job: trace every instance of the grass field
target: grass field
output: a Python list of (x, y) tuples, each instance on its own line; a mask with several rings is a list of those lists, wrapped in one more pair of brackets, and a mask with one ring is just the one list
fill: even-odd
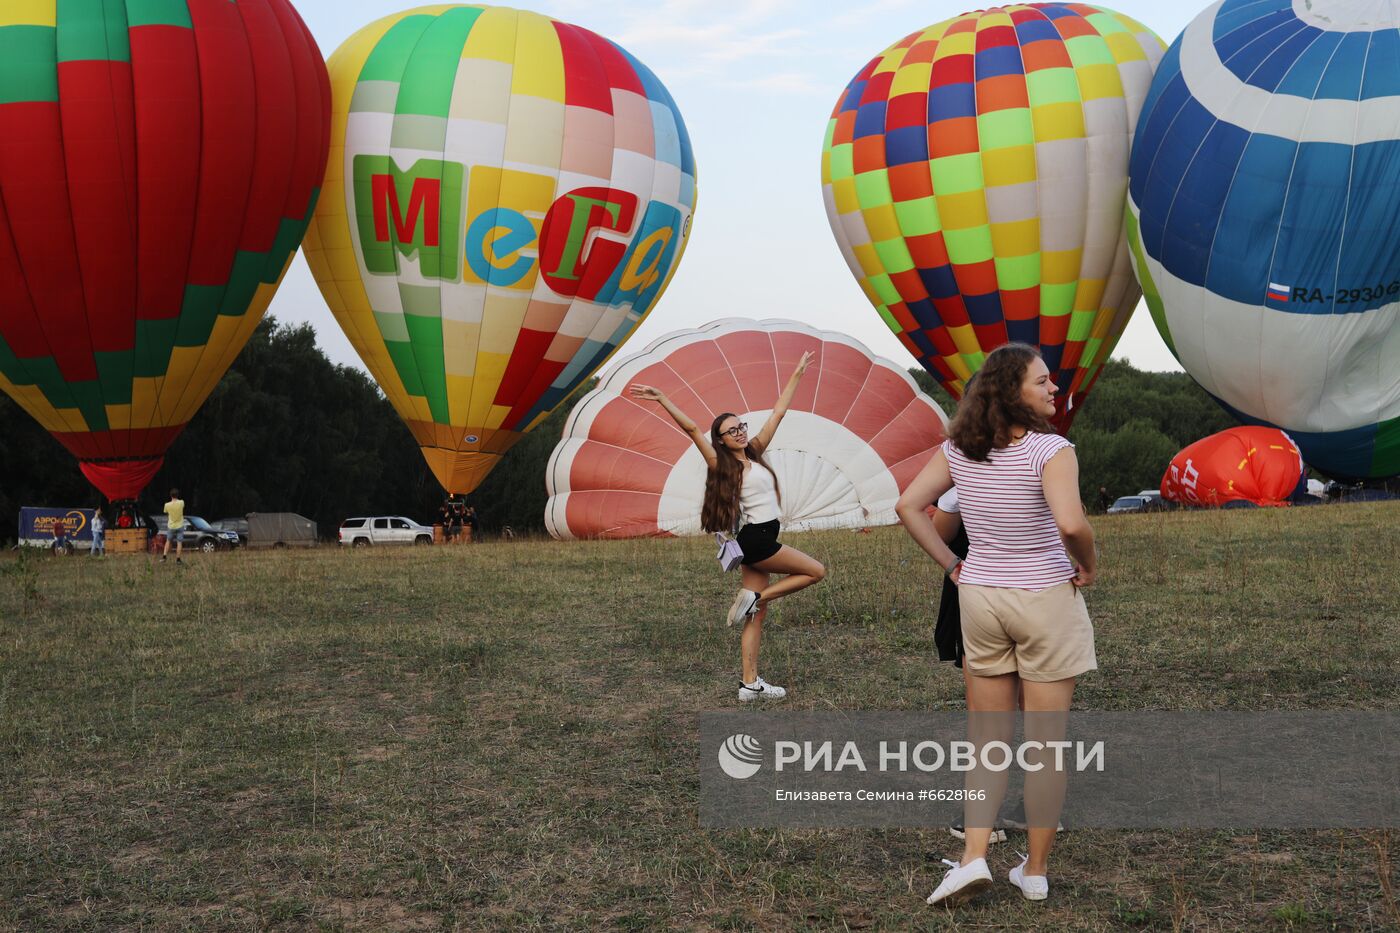
[[(1031, 906), (1003, 881), (979, 904), (951, 913), (922, 903), (958, 846), (944, 831), (702, 831), (697, 824), (696, 712), (734, 708), (738, 636), (722, 623), (736, 577), (720, 575), (707, 540), (574, 543), (523, 541), (452, 548), (218, 554), (161, 566), (144, 557), (0, 558), (0, 930), (834, 929), (1397, 929), (1391, 834), (1376, 832), (1066, 832), (1055, 849), (1050, 901)], [(1400, 694), (1400, 503), (1098, 518), (1102, 580), (1089, 594), (1101, 670), (1083, 679), (1075, 705), (1095, 709), (1395, 709)], [(938, 579), (900, 528), (784, 536), (832, 568), (826, 582), (775, 606), (766, 634), (763, 674), (790, 689), (789, 709), (958, 709), (962, 682), (953, 667), (935, 663), (931, 634)], [(1013, 862), (1016, 842), (993, 848), (991, 865), (1000, 880)]]

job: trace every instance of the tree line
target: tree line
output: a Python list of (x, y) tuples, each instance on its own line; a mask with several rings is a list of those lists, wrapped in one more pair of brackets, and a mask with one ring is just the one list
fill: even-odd
[[(333, 538), (340, 521), (352, 515), (398, 514), (430, 522), (444, 497), (406, 426), (368, 375), (356, 368), (332, 363), (318, 347), (311, 325), (282, 325), (270, 316), (261, 325), (195, 418), (172, 445), (162, 467), (143, 495), (144, 510), (156, 514), (171, 487), (179, 487), (190, 512), (212, 521), (256, 511), (293, 511), (317, 521), (322, 538)], [(1071, 429), (1081, 465), (1081, 487), (1086, 502), (1093, 502), (1102, 484), (1114, 497), (1157, 486), (1170, 458), (1186, 444), (1235, 424), (1185, 373), (1142, 372), (1124, 362), (1110, 361)], [(0, 394), (0, 436), (5, 440), (0, 465), (0, 540), (14, 540), (20, 506), (96, 507), (102, 496), (82, 476), (73, 457), (9, 398)], [(574, 402), (595, 383), (589, 383), (514, 447), (469, 499), (488, 534), (508, 525), (516, 532), (543, 532), (546, 466)], [(955, 404), (927, 373), (915, 367), (910, 373), (950, 416)]]
[[(1083, 402), (1067, 436), (1075, 445), (1080, 468), (1081, 496), (1086, 503), (1096, 503), (1100, 486), (1115, 498), (1158, 486), (1172, 457), (1184, 447), (1206, 436), (1238, 424), (1185, 372), (1154, 372), (1137, 370), (1125, 361), (1111, 360), (1105, 364), (1097, 382)], [(934, 398), (951, 419), (957, 405), (924, 369), (909, 370), (922, 390)]]

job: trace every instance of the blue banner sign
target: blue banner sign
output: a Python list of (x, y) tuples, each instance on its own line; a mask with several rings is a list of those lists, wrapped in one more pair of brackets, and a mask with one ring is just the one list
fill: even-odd
[(77, 508), (22, 507), (19, 515), (18, 534), (19, 542), (25, 546), (50, 547), (57, 538), (66, 538), (76, 546), (90, 547), (92, 539), (91, 522), (96, 510)]

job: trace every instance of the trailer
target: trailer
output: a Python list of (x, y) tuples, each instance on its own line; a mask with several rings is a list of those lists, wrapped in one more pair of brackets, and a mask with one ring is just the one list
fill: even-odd
[(264, 547), (314, 547), (318, 543), (316, 522), (295, 513), (284, 512), (270, 513), (254, 513), (246, 515), (249, 527), (247, 546), (251, 548)]
[(96, 510), (84, 508), (36, 507), (24, 506), (20, 512), (18, 526), (18, 541), (21, 546), (51, 548), (56, 541), (64, 541), (71, 547), (86, 550), (91, 548), (92, 542), (91, 520)]

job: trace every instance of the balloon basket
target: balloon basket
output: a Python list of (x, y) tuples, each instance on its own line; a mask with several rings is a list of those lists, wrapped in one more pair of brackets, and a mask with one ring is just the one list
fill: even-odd
[(148, 530), (144, 528), (109, 528), (106, 532), (105, 542), (107, 554), (128, 553), (143, 553), (147, 547)]

